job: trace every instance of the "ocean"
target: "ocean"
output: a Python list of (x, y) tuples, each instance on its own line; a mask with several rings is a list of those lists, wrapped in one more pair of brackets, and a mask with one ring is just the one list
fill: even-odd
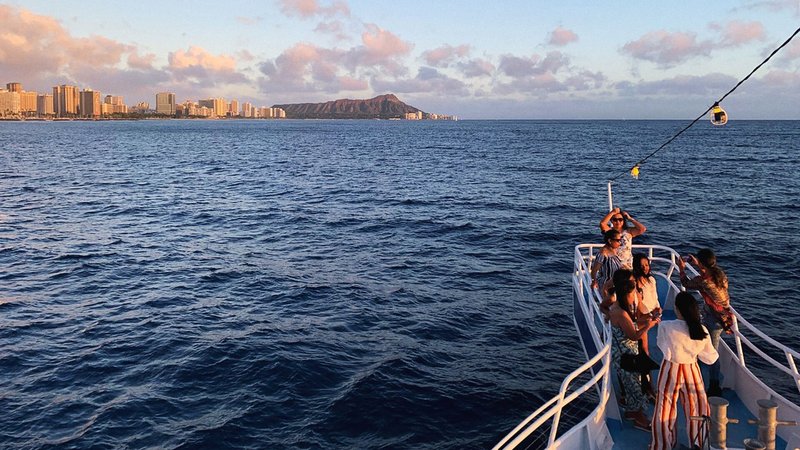
[[(488, 449), (522, 419), (556, 393), (563, 377), (584, 362), (572, 321), (571, 275), (574, 244), (600, 241), (598, 224), (608, 207), (605, 183), (666, 141), (689, 121), (176, 121), (0, 122), (0, 411), (0, 447), (20, 449), (178, 448), (183, 449)], [(750, 321), (794, 349), (800, 349), (795, 327), (800, 317), (800, 181), (800, 121), (733, 121), (721, 128), (702, 121), (642, 165), (640, 180), (623, 174), (613, 184), (615, 201), (649, 229), (636, 243), (669, 245), (683, 253), (711, 246), (730, 279), (732, 303)]]

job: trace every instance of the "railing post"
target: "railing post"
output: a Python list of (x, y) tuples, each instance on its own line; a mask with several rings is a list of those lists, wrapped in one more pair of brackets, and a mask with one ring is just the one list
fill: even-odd
[(740, 335), (738, 324), (738, 320), (736, 316), (737, 315), (733, 315), (733, 319), (734, 337), (737, 353), (739, 361), (739, 365), (742, 367), (746, 367)]
[(565, 391), (567, 390), (567, 387), (562, 385), (562, 387), (560, 390), (558, 400), (556, 404), (556, 412), (551, 422), (551, 429), (548, 442), (548, 449), (552, 446), (557, 437), (558, 426), (560, 421), (560, 417), (562, 412), (564, 400)]
[(798, 371), (794, 358), (792, 354), (788, 352), (784, 352), (787, 358), (788, 363), (795, 377), (795, 382), (798, 388), (798, 391), (800, 391), (800, 374)]

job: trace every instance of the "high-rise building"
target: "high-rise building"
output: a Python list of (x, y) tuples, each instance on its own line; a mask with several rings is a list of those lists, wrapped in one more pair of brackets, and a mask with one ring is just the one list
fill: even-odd
[(37, 116), (42, 117), (51, 117), (55, 115), (54, 106), (53, 95), (49, 94), (41, 94), (37, 96)]
[(6, 84), (6, 89), (11, 92), (18, 92), (18, 93), (22, 92), (22, 84), (18, 82), (12, 82)]
[(100, 100), (101, 96), (100, 92), (89, 89), (85, 89), (80, 92), (80, 116), (86, 118), (96, 118), (100, 116), (102, 112)]
[(104, 100), (102, 107), (104, 115), (121, 114), (127, 114), (128, 110), (127, 106), (124, 103), (123, 96), (117, 96), (107, 95)]
[(254, 109), (252, 104), (248, 102), (246, 102), (242, 104), (241, 115), (242, 117), (249, 118), (254, 117)]
[(15, 92), (3, 89), (0, 89), (0, 117), (5, 116), (17, 116), (20, 112), (20, 96), (19, 92)]
[(61, 118), (72, 117), (77, 117), (78, 114), (80, 101), (78, 88), (76, 86), (64, 85), (53, 87), (53, 96), (54, 108), (56, 116)]
[(37, 107), (37, 92), (19, 91), (20, 99), (20, 111), (22, 115), (28, 117), (32, 117), (36, 115)]
[(210, 99), (199, 100), (197, 104), (201, 107), (206, 107), (210, 109), (212, 116), (221, 117), (225, 117), (227, 114), (228, 106), (224, 99), (225, 98), (208, 98)]
[(175, 93), (162, 92), (156, 94), (156, 113), (170, 116), (174, 116), (176, 112), (176, 97)]
[(230, 102), (230, 103), (228, 111), (228, 115), (232, 117), (240, 116), (239, 115), (239, 102), (235, 99)]

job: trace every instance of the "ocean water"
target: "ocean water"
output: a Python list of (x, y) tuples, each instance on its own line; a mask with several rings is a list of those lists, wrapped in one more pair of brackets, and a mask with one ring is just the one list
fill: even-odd
[[(599, 240), (598, 222), (607, 208), (606, 181), (652, 151), (687, 123), (679, 121), (476, 121), (442, 122), (358, 121), (122, 121), (116, 122), (0, 123), (0, 448), (54, 448), (477, 449), (490, 447), (557, 390), (563, 376), (582, 364), (583, 356), (572, 323), (570, 274), (574, 244)], [(701, 122), (643, 165), (639, 181), (624, 175), (614, 183), (615, 200), (649, 228), (639, 243), (661, 243), (685, 252), (712, 246), (731, 280), (732, 303), (752, 322), (797, 350), (800, 346), (795, 330), (800, 316), (800, 180), (800, 122), (733, 121), (721, 129)]]

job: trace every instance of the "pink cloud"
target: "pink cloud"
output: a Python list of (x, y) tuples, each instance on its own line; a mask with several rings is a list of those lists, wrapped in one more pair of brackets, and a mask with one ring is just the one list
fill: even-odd
[(236, 60), (233, 56), (221, 54), (215, 55), (198, 46), (190, 46), (186, 51), (180, 50), (169, 53), (167, 70), (179, 81), (192, 81), (198, 86), (208, 87), (220, 84), (241, 83), (247, 83), (248, 79), (236, 70)]
[(144, 55), (140, 55), (136, 52), (131, 52), (128, 56), (127, 62), (129, 67), (134, 69), (145, 70), (149, 70), (153, 68), (153, 64), (157, 56), (151, 53)]
[(367, 30), (362, 35), (362, 41), (364, 45), (364, 55), (370, 61), (378, 63), (392, 58), (409, 54), (414, 45), (403, 40), (394, 34), (375, 25), (367, 25)]
[[(85, 74), (90, 73), (90, 69), (97, 73), (104, 73), (110, 77), (129, 69), (140, 70), (148, 69), (148, 55), (140, 56), (136, 47), (101, 36), (92, 36), (84, 38), (73, 37), (57, 20), (22, 9), (0, 4), (0, 21), (3, 25), (0, 34), (0, 65), (3, 69), (3, 75), (12, 79), (23, 81), (29, 87), (44, 90), (59, 82), (83, 83)], [(127, 61), (128, 69), (121, 68)]]
[(728, 47), (735, 47), (757, 40), (763, 41), (765, 38), (765, 33), (763, 25), (757, 21), (749, 22), (731, 21), (724, 25), (716, 24), (715, 23), (710, 25), (711, 28), (718, 31), (722, 34), (720, 45)]
[(445, 67), (455, 60), (469, 55), (470, 49), (469, 45), (452, 46), (448, 45), (444, 45), (435, 49), (426, 51), (421, 55), (427, 64), (436, 67)]
[(548, 42), (551, 45), (560, 46), (564, 46), (570, 43), (578, 41), (578, 36), (573, 31), (559, 26), (554, 30), (550, 34)]
[(346, 17), (350, 17), (350, 9), (346, 2), (342, 1), (336, 1), (330, 2), (329, 6), (323, 6), (316, 0), (279, 0), (282, 12), (289, 16), (298, 16), (305, 19), (317, 16), (334, 17), (332, 16), (341, 15)]
[(670, 67), (697, 56), (708, 56), (714, 44), (709, 41), (698, 42), (695, 34), (682, 32), (670, 33), (662, 30), (647, 33), (639, 39), (626, 43), (621, 51), (635, 58), (654, 62), (664, 67)]
[(215, 56), (200, 47), (194, 46), (190, 46), (187, 51), (179, 50), (169, 53), (169, 64), (171, 69), (176, 70), (181, 70), (196, 67), (201, 67), (207, 70), (216, 71), (234, 71), (236, 66), (236, 59), (227, 55), (221, 55)]

